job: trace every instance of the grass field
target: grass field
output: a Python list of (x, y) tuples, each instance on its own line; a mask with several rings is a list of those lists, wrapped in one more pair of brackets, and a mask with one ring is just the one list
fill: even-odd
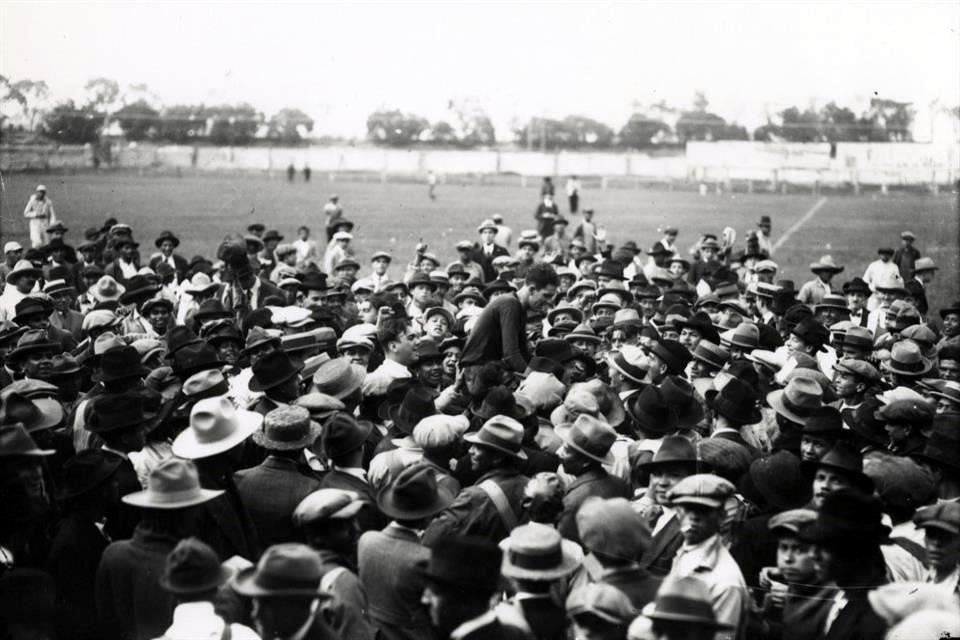
[[(389, 249), (398, 260), (407, 261), (420, 237), (443, 259), (454, 259), (453, 245), (459, 240), (476, 238), (475, 224), (499, 211), (515, 232), (535, 226), (532, 215), (538, 201), (538, 186), (440, 185), (436, 202), (428, 199), (425, 185), (393, 183), (312, 181), (289, 184), (285, 180), (258, 175), (236, 176), (197, 174), (182, 177), (102, 173), (73, 175), (4, 174), (0, 204), (3, 240), (28, 241), (22, 210), (36, 183), (46, 184), (59, 216), (71, 230), (66, 239), (73, 244), (79, 244), (84, 227), (101, 224), (108, 215), (131, 224), (146, 256), (153, 250), (152, 241), (164, 228), (174, 230), (183, 241), (179, 251), (187, 257), (197, 254), (211, 255), (218, 241), (226, 234), (242, 232), (250, 222), (259, 221), (293, 239), (296, 227), (306, 223), (318, 237), (323, 231), (322, 207), (332, 190), (338, 192), (347, 217), (355, 222), (356, 247), (361, 261), (376, 250)], [(900, 231), (909, 228), (918, 236), (917, 248), (934, 259), (941, 269), (928, 295), (932, 307), (960, 298), (960, 222), (956, 194), (926, 195), (892, 193), (888, 195), (832, 195), (777, 249), (774, 259), (780, 264), (782, 276), (801, 283), (811, 277), (807, 265), (828, 252), (847, 270), (836, 278), (838, 283), (862, 273), (881, 245), (898, 247)], [(670, 222), (680, 227), (679, 247), (687, 248), (700, 232), (718, 232), (728, 224), (737, 230), (739, 241), (763, 214), (772, 216), (775, 241), (822, 200), (818, 195), (733, 194), (701, 196), (695, 193), (631, 189), (595, 190), (584, 193), (580, 205), (596, 209), (596, 222), (605, 225), (616, 244), (631, 238), (646, 248), (658, 238), (657, 226)]]

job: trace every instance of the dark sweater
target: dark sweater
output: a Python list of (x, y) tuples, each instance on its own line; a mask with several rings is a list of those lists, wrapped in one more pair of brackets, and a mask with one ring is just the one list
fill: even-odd
[(501, 360), (515, 371), (521, 372), (526, 369), (529, 353), (525, 335), (526, 313), (520, 301), (514, 295), (500, 295), (489, 303), (477, 319), (476, 323), (465, 344), (461, 359), (462, 367)]

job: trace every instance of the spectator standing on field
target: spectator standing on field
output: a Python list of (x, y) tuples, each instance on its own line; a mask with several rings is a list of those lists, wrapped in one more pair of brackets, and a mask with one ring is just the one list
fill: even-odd
[(428, 195), (431, 201), (436, 200), (436, 192), (437, 178), (435, 173), (433, 170), (429, 170), (427, 175), (428, 189)]
[(32, 248), (38, 248), (47, 243), (45, 229), (56, 224), (57, 220), (52, 201), (47, 195), (47, 188), (42, 184), (37, 186), (34, 193), (30, 198), (24, 210), (24, 217), (29, 220), (29, 231)]
[(553, 199), (552, 193), (544, 193), (542, 197), (542, 202), (539, 204), (535, 213), (535, 218), (537, 222), (537, 230), (542, 241), (553, 235), (553, 229), (555, 221), (559, 215), (559, 210)]
[(324, 212), (326, 220), (326, 228), (328, 243), (332, 240), (335, 229), (336, 222), (343, 216), (343, 210), (339, 203), (339, 196), (335, 193), (330, 196), (328, 201), (324, 206)]
[(579, 201), (581, 185), (576, 175), (572, 175), (566, 183), (565, 188), (568, 199), (570, 215), (578, 212)]
[(896, 250), (893, 256), (893, 261), (897, 266), (901, 276), (905, 282), (910, 281), (913, 276), (915, 263), (921, 256), (920, 252), (913, 246), (916, 237), (912, 231), (905, 231), (901, 233), (901, 247)]

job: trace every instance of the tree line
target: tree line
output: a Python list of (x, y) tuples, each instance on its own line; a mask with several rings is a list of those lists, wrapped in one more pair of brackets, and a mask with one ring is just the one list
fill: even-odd
[[(13, 80), (0, 76), (0, 133), (6, 137), (12, 128), (8, 114), (15, 114), (21, 130), (37, 133), (59, 143), (85, 143), (98, 141), (105, 135), (117, 134), (130, 141), (150, 141), (181, 144), (249, 145), (260, 140), (288, 145), (307, 143), (316, 121), (296, 107), (283, 108), (268, 117), (248, 103), (216, 105), (163, 105), (144, 85), (123, 86), (109, 78), (93, 78), (86, 84), (84, 100), (50, 103), (49, 89), (43, 81)], [(619, 129), (584, 115), (570, 115), (560, 119), (537, 117), (513, 124), (510, 133), (516, 143), (534, 151), (679, 148), (690, 141), (749, 140), (784, 142), (911, 141), (910, 128), (914, 115), (910, 103), (876, 98), (862, 114), (831, 102), (819, 109), (790, 107), (770, 116), (767, 123), (752, 131), (711, 111), (706, 96), (697, 92), (690, 108), (684, 109), (661, 103), (637, 109)], [(446, 118), (432, 122), (423, 116), (395, 109), (380, 109), (367, 116), (367, 139), (376, 145), (400, 147), (427, 145), (469, 149), (496, 145), (497, 135), (491, 120), (480, 106), (449, 103)]]

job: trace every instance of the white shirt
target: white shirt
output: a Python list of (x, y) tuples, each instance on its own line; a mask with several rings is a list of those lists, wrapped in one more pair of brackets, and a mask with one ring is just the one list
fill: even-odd
[[(223, 634), (225, 623), (215, 612), (212, 602), (201, 601), (182, 603), (175, 608), (171, 625), (162, 636), (162, 640), (219, 640)], [(230, 624), (230, 631), (232, 640), (260, 640), (260, 637), (251, 629), (241, 624)]]
[(394, 381), (400, 379), (411, 378), (412, 376), (408, 368), (390, 359), (386, 359), (377, 369), (367, 375), (362, 385), (362, 393), (365, 397), (381, 395), (385, 395), (390, 384)]
[(123, 278), (126, 279), (132, 278), (134, 276), (138, 274), (138, 269), (136, 265), (132, 262), (128, 262), (121, 258), (118, 258), (117, 263), (120, 268)]
[[(739, 566), (722, 543), (719, 535), (716, 534), (695, 545), (682, 544), (674, 560), (671, 575), (694, 577), (706, 582), (711, 598), (712, 604), (718, 621), (732, 625), (733, 630), (729, 632), (727, 637), (735, 637), (743, 616), (747, 600), (747, 587)], [(724, 637), (722, 633), (715, 637)]]

